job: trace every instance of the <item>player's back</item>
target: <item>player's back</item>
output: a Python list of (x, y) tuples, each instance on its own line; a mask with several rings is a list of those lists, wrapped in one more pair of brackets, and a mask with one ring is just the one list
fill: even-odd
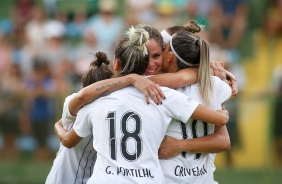
[[(202, 153), (190, 152), (183, 152), (183, 153), (171, 159), (167, 160), (160, 160), (167, 181), (166, 182), (175, 184), (180, 183), (191, 184), (196, 183), (203, 184), (207, 183), (212, 184), (218, 183), (213, 180), (213, 173), (215, 169), (214, 162), (215, 154)], [(191, 139), (200, 137), (208, 135), (214, 133), (215, 125), (190, 118), (188, 122), (184, 122), (178, 121), (173, 120), (169, 126), (166, 134), (177, 139)], [(211, 109), (216, 110), (221, 110), (221, 104), (228, 99), (231, 95), (231, 89), (226, 83), (222, 81), (217, 77), (213, 77), (213, 97), (211, 97), (212, 105)], [(178, 90), (194, 99), (204, 105), (204, 102), (200, 95), (198, 83)]]
[[(92, 130), (94, 138), (93, 144), (97, 152), (97, 159), (92, 177), (90, 178), (89, 183), (153, 183), (164, 183), (164, 177), (158, 159), (158, 149), (168, 126), (172, 118), (177, 117), (183, 120), (188, 120), (198, 104), (185, 99), (184, 95), (178, 98), (177, 95), (181, 94), (173, 90), (166, 88), (162, 88), (167, 98), (162, 105), (157, 105), (151, 100), (149, 105), (145, 103), (144, 96), (139, 91), (132, 87), (128, 87), (112, 93), (104, 97), (102, 97), (86, 107), (89, 112), (89, 118), (92, 124)], [(176, 106), (182, 109), (175, 109)], [(184, 104), (183, 109), (180, 104)], [(186, 105), (191, 103), (194, 105)]]

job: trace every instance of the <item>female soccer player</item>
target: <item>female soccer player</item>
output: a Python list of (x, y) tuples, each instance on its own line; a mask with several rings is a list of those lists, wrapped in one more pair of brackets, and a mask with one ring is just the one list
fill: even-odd
[[(69, 149), (61, 144), (58, 152), (52, 166), (45, 183), (48, 184), (56, 184), (79, 183), (86, 183), (91, 176), (96, 158), (96, 152), (93, 148), (92, 143), (93, 135), (89, 135), (81, 140), (75, 147)], [(88, 71), (83, 75), (82, 79), (83, 87), (87, 86), (98, 81), (111, 78), (113, 74), (108, 67), (109, 61), (106, 54), (102, 52), (96, 52), (95, 55), (95, 60), (91, 62)], [(65, 98), (62, 117), (62, 124), (65, 130), (71, 129), (75, 120), (75, 116), (72, 115), (69, 110), (69, 104), (72, 99), (76, 94), (75, 93)]]
[[(225, 126), (218, 126), (192, 118), (188, 122), (174, 121), (171, 122), (166, 133), (169, 137), (165, 138), (159, 152), (168, 152), (172, 158), (160, 160), (161, 164), (167, 183), (197, 183), (201, 184), (208, 183), (210, 184), (217, 183), (213, 178), (215, 154), (211, 154), (210, 152), (222, 151), (230, 146), (229, 136)], [(210, 73), (209, 50), (208, 43), (195, 34), (201, 30), (200, 26), (193, 21), (189, 21), (187, 25), (181, 28), (171, 27), (161, 33), (167, 42), (165, 51), (167, 59), (164, 61), (163, 68), (164, 72), (176, 72), (184, 68), (198, 68), (198, 79), (196, 84), (183, 88), (178, 90), (214, 110), (222, 109), (221, 104), (230, 98), (231, 94), (231, 89), (228, 84), (217, 77), (212, 77)], [(206, 136), (212, 134), (214, 135), (209, 137), (203, 138), (200, 145), (194, 145), (188, 142), (194, 138)], [(218, 140), (222, 140), (222, 142), (215, 142)], [(197, 148), (193, 149), (193, 146)], [(216, 128), (216, 133), (214, 133)], [(171, 35), (168, 32), (170, 31)]]
[[(61, 144), (58, 152), (52, 166), (51, 170), (46, 179), (46, 184), (59, 184), (80, 183), (84, 184), (91, 176), (96, 158), (96, 152), (93, 148), (93, 136), (89, 135), (81, 140), (75, 147), (69, 149)], [(102, 52), (98, 52), (94, 55), (96, 59), (92, 61), (88, 70), (83, 76), (82, 79), (83, 88), (84, 88), (92, 84), (98, 85), (98, 81), (103, 84), (103, 80), (111, 78), (113, 74), (111, 70), (108, 67), (110, 62), (107, 58), (106, 54)], [(118, 89), (117, 87), (122, 87), (126, 85), (134, 84), (138, 89), (143, 89), (143, 92), (150, 93), (146, 89), (153, 90), (159, 90), (159, 86), (151, 85), (154, 83), (149, 80), (136, 74), (132, 74), (119, 79), (121, 82), (116, 85), (110, 85), (108, 84), (107, 91)], [(64, 104), (62, 117), (61, 121), (62, 125), (65, 130), (70, 130), (72, 127), (76, 117), (75, 118), (76, 113), (70, 113), (74, 112), (73, 108), (71, 104), (75, 103), (76, 95), (76, 92), (66, 98)], [(104, 90), (104, 88), (92, 94), (92, 96), (96, 95), (97, 96), (101, 95)], [(113, 78), (111, 81), (115, 82)], [(144, 88), (140, 88), (141, 85)]]

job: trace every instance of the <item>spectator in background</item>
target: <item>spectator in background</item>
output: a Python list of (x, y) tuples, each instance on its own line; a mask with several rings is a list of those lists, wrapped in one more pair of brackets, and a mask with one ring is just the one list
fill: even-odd
[(247, 24), (247, 16), (248, 10), (246, 0), (216, 0), (216, 4), (212, 8), (209, 15), (209, 22), (211, 22), (210, 27), (210, 31), (212, 36), (212, 42), (217, 43), (223, 47), (231, 49), (237, 47), (239, 42), (243, 36), (246, 30)]
[(69, 60), (69, 55), (68, 50), (65, 44), (65, 40), (66, 30), (65, 25), (59, 21), (55, 20), (51, 20), (46, 23), (46, 25), (44, 28), (44, 33), (45, 43), (44, 48), (40, 51), (39, 56), (41, 58), (49, 63), (50, 68), (52, 68), (52, 72), (55, 72), (55, 70), (58, 70), (62, 72), (67, 75), (67, 74), (71, 73), (71, 64)]
[(280, 0), (271, 0), (270, 2), (270, 6), (268, 7), (266, 16), (264, 24), (264, 30), (267, 36), (271, 37), (269, 38), (274, 38), (279, 36), (282, 35), (282, 18), (281, 20), (282, 14), (282, 1)]
[(174, 18), (176, 14), (176, 8), (172, 1), (161, 1), (156, 4), (157, 17), (153, 24), (151, 25), (160, 31), (163, 30), (168, 27), (177, 24), (176, 19)]
[(239, 108), (238, 103), (240, 99), (240, 95), (243, 91), (245, 86), (246, 80), (246, 76), (242, 66), (240, 62), (241, 58), (239, 51), (237, 49), (240, 42), (246, 30), (247, 24), (247, 16), (248, 10), (247, 5), (245, 0), (216, 0), (216, 4), (212, 7), (209, 13), (209, 36), (211, 55), (211, 60), (218, 60), (225, 61), (224, 65), (226, 69), (233, 73), (237, 77), (238, 93), (237, 97), (229, 101), (225, 104), (225, 108), (229, 111), (230, 118), (227, 127), (229, 133), (231, 145), (232, 145), (231, 150), (226, 152), (226, 162), (228, 166), (233, 166), (233, 161), (232, 152), (242, 146), (240, 138), (239, 125), (239, 121), (238, 112)]
[[(29, 20), (30, 20), (33, 7), (35, 6), (34, 0), (16, 0), (12, 12), (12, 22), (13, 28), (11, 32), (11, 35), (12, 43), (14, 46), (14, 56), (17, 57), (18, 57), (20, 48), (23, 46), (25, 37), (25, 27)], [(18, 58), (16, 58), (15, 59), (18, 63)]]
[(30, 77), (31, 74), (33, 69), (33, 62), (34, 58), (38, 56), (41, 53), (45, 46), (45, 32), (44, 34), (46, 24), (47, 22), (47, 18), (44, 10), (43, 7), (39, 6), (40, 5), (35, 5), (31, 10), (31, 14), (30, 12), (31, 17), (29, 21), (27, 22), (25, 28), (24, 26), (23, 41), (22, 46), (18, 48), (18, 56), (17, 61), (19, 64), (23, 73), (23, 77), (25, 80)]
[(273, 108), (274, 106), (273, 117), (273, 133), (274, 155), (274, 159), (275, 157), (274, 163), (276, 163), (276, 167), (277, 166), (281, 167), (282, 165), (282, 117), (281, 113), (282, 111), (282, 65), (276, 67), (273, 74), (272, 87), (272, 88), (274, 95), (274, 103)]
[(78, 44), (76, 48), (74, 49), (72, 59), (73, 57), (74, 71), (74, 76), (75, 74), (77, 80), (74, 81), (75, 91), (76, 91), (80, 90), (81, 86), (81, 77), (88, 69), (90, 64), (93, 59), (94, 55), (88, 53), (95, 53), (99, 51), (99, 48), (97, 43), (97, 39), (95, 34), (93, 30), (86, 29), (83, 34), (83, 38), (82, 42)]
[(27, 22), (25, 29), (26, 37), (28, 40), (28, 42), (34, 51), (34, 52), (38, 52), (41, 51), (45, 43), (44, 36), (44, 28), (46, 24), (47, 20), (47, 18), (44, 9), (40, 6), (37, 5), (32, 8), (31, 14), (31, 18), (29, 22)]
[(62, 8), (59, 9), (56, 10), (58, 11), (56, 11), (54, 19), (64, 24), (65, 25), (67, 24), (69, 16), (68, 18), (68, 13), (70, 12), (68, 12)]
[(12, 160), (17, 160), (19, 156), (19, 151), (17, 146), (16, 141), (19, 135), (19, 125), (23, 99), (24, 95), (24, 87), (21, 73), (20, 68), (17, 64), (11, 63), (7, 66), (6, 70), (1, 72), (0, 87), (0, 127), (1, 133), (3, 137), (3, 148), (1, 158)]
[(88, 28), (93, 31), (96, 36), (97, 40), (97, 44), (99, 48), (99, 50), (105, 52), (109, 53), (108, 56), (109, 60), (113, 60), (113, 52), (109, 52), (109, 51), (113, 51), (116, 44), (116, 42), (120, 34), (124, 27), (124, 23), (122, 19), (118, 16), (117, 11), (118, 5), (118, 1), (114, 0), (100, 0), (98, 3), (98, 10), (99, 10), (98, 14), (91, 17), (90, 18), (88, 24)]
[(50, 134), (50, 125), (49, 123), (54, 121), (54, 114), (55, 108), (54, 104), (53, 97), (55, 90), (54, 81), (51, 77), (50, 72), (49, 63), (44, 60), (38, 59), (33, 62), (34, 64), (33, 73), (30, 79), (27, 80), (26, 83), (27, 96), (25, 109), (31, 123), (32, 129), (32, 133), (37, 143), (37, 148), (35, 156), (37, 160), (43, 160), (50, 159), (51, 153), (48, 147), (47, 142), (48, 138)]
[(48, 17), (53, 18), (54, 18), (57, 10), (57, 0), (42, 0), (42, 2), (46, 10)]
[[(57, 20), (49, 20), (44, 28), (44, 37), (46, 41), (44, 47), (41, 51), (38, 56), (40, 58), (47, 63), (46, 65), (51, 69), (49, 74), (49, 78), (52, 82), (53, 90), (52, 88), (52, 93), (56, 95), (52, 98), (53, 102), (56, 106), (61, 107), (64, 101), (64, 97), (72, 91), (72, 85), (74, 81), (73, 63), (71, 62), (69, 49), (67, 48), (65, 39), (66, 35), (66, 29), (65, 25), (61, 22)], [(59, 109), (54, 109), (54, 117), (60, 117), (62, 112), (60, 107)], [(53, 123), (48, 126), (52, 127)]]
[(7, 18), (0, 18), (0, 32), (1, 32), (0, 34), (8, 35), (12, 30), (13, 29), (11, 20)]
[[(188, 19), (190, 20), (194, 20), (199, 24), (205, 27), (203, 28), (206, 30), (210, 29), (209, 28), (209, 23), (208, 19), (209, 13), (211, 9), (215, 4), (216, 0), (191, 0), (186, 4), (185, 8), (188, 15)], [(184, 21), (187, 21), (187, 14), (186, 16)]]
[[(230, 150), (225, 152), (224, 151), (226, 158), (226, 162), (228, 166), (232, 166), (233, 165), (233, 161), (232, 152), (242, 146), (242, 143), (240, 139), (241, 138), (239, 128), (239, 123), (240, 123), (238, 114), (239, 106), (240, 94), (243, 92), (246, 84), (246, 75), (244, 69), (240, 64), (240, 58), (233, 54), (233, 52), (227, 49), (224, 49), (217, 44), (212, 42), (210, 42), (210, 53), (211, 61), (223, 61), (224, 67), (227, 71), (229, 71), (236, 76), (236, 78), (238, 89), (238, 95), (234, 98), (224, 103), (225, 104), (225, 108), (228, 110), (229, 114), (229, 122), (226, 126), (229, 134), (231, 145), (232, 145)], [(210, 35), (208, 33), (206, 36)]]
[(66, 26), (66, 33), (68, 38), (77, 40), (81, 39), (84, 31), (87, 25), (86, 20), (87, 22), (87, 12), (84, 10), (78, 10), (74, 12), (74, 15), (73, 20), (69, 21), (68, 22)]
[(15, 3), (12, 14), (12, 16), (15, 28), (16, 27), (24, 27), (29, 20), (30, 20), (32, 9), (34, 6), (35, 5), (34, 0), (16, 0)]
[(155, 0), (141, 0), (143, 1), (137, 0), (126, 0), (126, 10), (125, 14), (126, 24), (129, 25), (136, 25), (140, 23), (141, 22), (142, 23), (153, 24), (155, 21), (157, 15), (155, 9)]
[(4, 74), (5, 71), (7, 71), (12, 62), (12, 46), (7, 40), (6, 36), (2, 30), (0, 28), (0, 74)]
[(239, 112), (239, 103), (241, 96), (241, 95), (244, 91), (245, 86), (246, 82), (246, 75), (242, 66), (233, 60), (232, 61), (232, 57), (228, 57), (230, 58), (222, 61), (224, 61), (224, 68), (229, 71), (233, 73), (236, 77), (236, 79), (238, 87), (238, 95), (234, 98), (230, 100), (225, 103), (225, 108), (228, 110), (229, 114), (229, 122), (227, 125), (227, 131), (228, 129), (231, 145), (231, 149), (225, 152), (224, 151), (226, 158), (226, 162), (228, 166), (233, 166), (233, 159), (232, 152), (233, 152), (238, 149), (242, 148), (242, 144), (240, 131), (239, 127), (240, 123)]

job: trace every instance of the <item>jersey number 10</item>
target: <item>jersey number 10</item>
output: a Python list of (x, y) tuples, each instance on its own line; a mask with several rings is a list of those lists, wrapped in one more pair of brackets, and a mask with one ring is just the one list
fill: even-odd
[[(121, 149), (121, 153), (124, 158), (129, 161), (135, 161), (141, 156), (142, 148), (142, 140), (140, 136), (141, 126), (141, 119), (139, 115), (135, 112), (129, 111), (130, 112), (126, 112), (121, 118), (121, 122), (120, 120), (121, 126), (120, 125), (121, 129), (120, 128), (121, 134), (121, 143), (120, 145)], [(117, 160), (116, 137), (116, 131), (118, 131), (115, 127), (117, 122), (116, 121), (116, 116), (115, 112), (109, 112), (107, 118), (109, 122), (109, 132), (110, 138), (109, 136), (110, 144), (110, 155), (113, 160)], [(130, 139), (135, 141), (135, 151), (132, 153), (128, 152), (127, 145), (128, 147), (128, 140)], [(135, 128), (132, 132), (127, 129), (127, 125), (130, 119), (135, 121)]]
[[(198, 137), (197, 130), (197, 124), (198, 126), (201, 122), (202, 123), (203, 131), (204, 135), (202, 136), (206, 136), (208, 133), (208, 124), (205, 122), (200, 121), (196, 120), (193, 120), (191, 125), (192, 133), (193, 138), (197, 138)], [(182, 122), (180, 122), (181, 129), (183, 137), (183, 139), (187, 139), (188, 138), (187, 134), (186, 130), (187, 132), (186, 124)], [(199, 159), (201, 155), (201, 153), (196, 153), (195, 158), (195, 160)], [(186, 158), (186, 152), (182, 152), (182, 157), (185, 158)]]

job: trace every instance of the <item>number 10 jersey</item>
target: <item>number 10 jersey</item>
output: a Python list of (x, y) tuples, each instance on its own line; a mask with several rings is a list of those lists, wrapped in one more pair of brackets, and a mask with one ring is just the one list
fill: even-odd
[[(215, 158), (215, 154), (203, 153), (187, 152), (183, 152), (183, 153), (171, 159), (167, 160), (160, 160), (161, 164), (167, 183), (172, 184), (195, 184), (193, 183), (202, 184), (218, 184), (214, 179), (213, 174), (215, 170), (214, 160)], [(188, 122), (173, 120), (170, 124), (166, 133), (166, 135), (173, 137), (177, 139), (191, 139), (208, 135), (214, 133), (215, 125), (190, 118)], [(226, 83), (222, 81), (217, 77), (213, 77), (214, 87), (213, 93), (213, 97), (211, 97), (213, 110), (221, 110), (221, 104), (230, 98), (231, 94), (231, 90), (230, 86)], [(203, 104), (203, 100), (201, 98), (199, 94), (199, 89), (197, 84), (192, 85), (184, 88), (179, 88), (178, 90), (185, 94), (189, 96), (193, 99)]]

